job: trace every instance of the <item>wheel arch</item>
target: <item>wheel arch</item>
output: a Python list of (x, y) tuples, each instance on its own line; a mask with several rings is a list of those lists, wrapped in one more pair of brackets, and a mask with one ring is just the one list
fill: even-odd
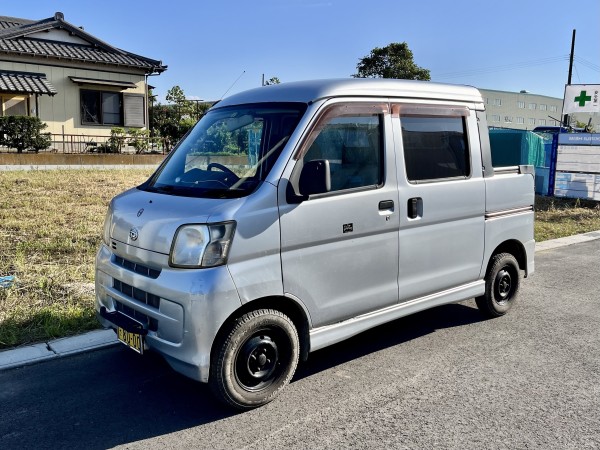
[(250, 301), (244, 304), (230, 315), (223, 323), (216, 335), (211, 348), (211, 364), (216, 350), (215, 344), (222, 341), (223, 334), (227, 332), (233, 322), (242, 315), (251, 311), (261, 309), (271, 309), (276, 310), (286, 315), (293, 323), (297, 331), (300, 345), (300, 360), (305, 362), (310, 351), (310, 341), (309, 334), (310, 324), (308, 315), (301, 304), (290, 298), (282, 296), (271, 296)]
[(490, 255), (487, 264), (485, 273), (487, 273), (490, 267), (493, 262), (494, 256), (503, 253), (508, 253), (514, 256), (519, 266), (519, 269), (525, 271), (525, 278), (527, 275), (527, 254), (526, 250), (524, 246), (520, 241), (516, 240), (507, 240), (498, 245)]

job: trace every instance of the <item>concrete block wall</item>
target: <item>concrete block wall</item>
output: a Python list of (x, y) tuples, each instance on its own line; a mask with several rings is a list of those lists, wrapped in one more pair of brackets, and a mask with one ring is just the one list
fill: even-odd
[(0, 155), (0, 166), (7, 165), (40, 166), (96, 165), (104, 166), (113, 165), (159, 165), (167, 155), (140, 155), (118, 154), (28, 154), (6, 153)]

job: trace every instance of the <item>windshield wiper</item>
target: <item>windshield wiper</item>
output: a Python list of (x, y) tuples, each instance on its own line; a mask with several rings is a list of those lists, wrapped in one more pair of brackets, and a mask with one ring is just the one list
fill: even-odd
[(170, 185), (164, 185), (162, 186), (150, 186), (148, 189), (155, 192), (170, 193), (172, 193), (175, 189), (175, 187)]

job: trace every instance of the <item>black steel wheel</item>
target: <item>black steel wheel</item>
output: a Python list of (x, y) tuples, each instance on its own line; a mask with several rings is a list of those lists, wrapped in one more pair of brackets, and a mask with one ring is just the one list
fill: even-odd
[(486, 284), (485, 295), (476, 298), (476, 303), (481, 312), (488, 317), (498, 317), (507, 313), (516, 300), (520, 285), (521, 273), (517, 262), (513, 255), (506, 253), (502, 253), (494, 256), (488, 269), (485, 280)]
[(212, 390), (220, 400), (238, 409), (249, 409), (263, 405), (273, 400), (290, 381), (295, 371), (299, 356), (299, 341), (297, 331), (292, 321), (284, 314), (276, 310), (260, 309), (243, 315), (231, 324), (214, 348), (209, 381)]

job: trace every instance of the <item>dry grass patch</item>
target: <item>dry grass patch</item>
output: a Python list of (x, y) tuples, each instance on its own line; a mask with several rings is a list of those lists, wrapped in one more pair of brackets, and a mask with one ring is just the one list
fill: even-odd
[(121, 170), (76, 170), (13, 172), (0, 172), (0, 276), (14, 275), (16, 280), (11, 288), (0, 288), (0, 348), (4, 348), (73, 334), (98, 327), (93, 307), (94, 257), (101, 240), (102, 226), (108, 203), (113, 196), (146, 180), (152, 170), (125, 169)]
[(535, 208), (535, 238), (538, 242), (587, 232), (600, 230), (600, 203), (598, 202), (575, 199), (568, 199), (537, 196)]
[[(93, 306), (94, 258), (101, 241), (102, 226), (108, 203), (113, 196), (144, 181), (152, 170), (125, 169), (121, 170), (80, 170), (13, 172), (0, 172), (0, 276), (14, 275), (16, 280), (12, 287), (0, 289), (0, 349), (75, 334), (98, 327)], [(600, 229), (600, 209), (598, 203), (536, 197), (535, 239), (539, 241)]]

